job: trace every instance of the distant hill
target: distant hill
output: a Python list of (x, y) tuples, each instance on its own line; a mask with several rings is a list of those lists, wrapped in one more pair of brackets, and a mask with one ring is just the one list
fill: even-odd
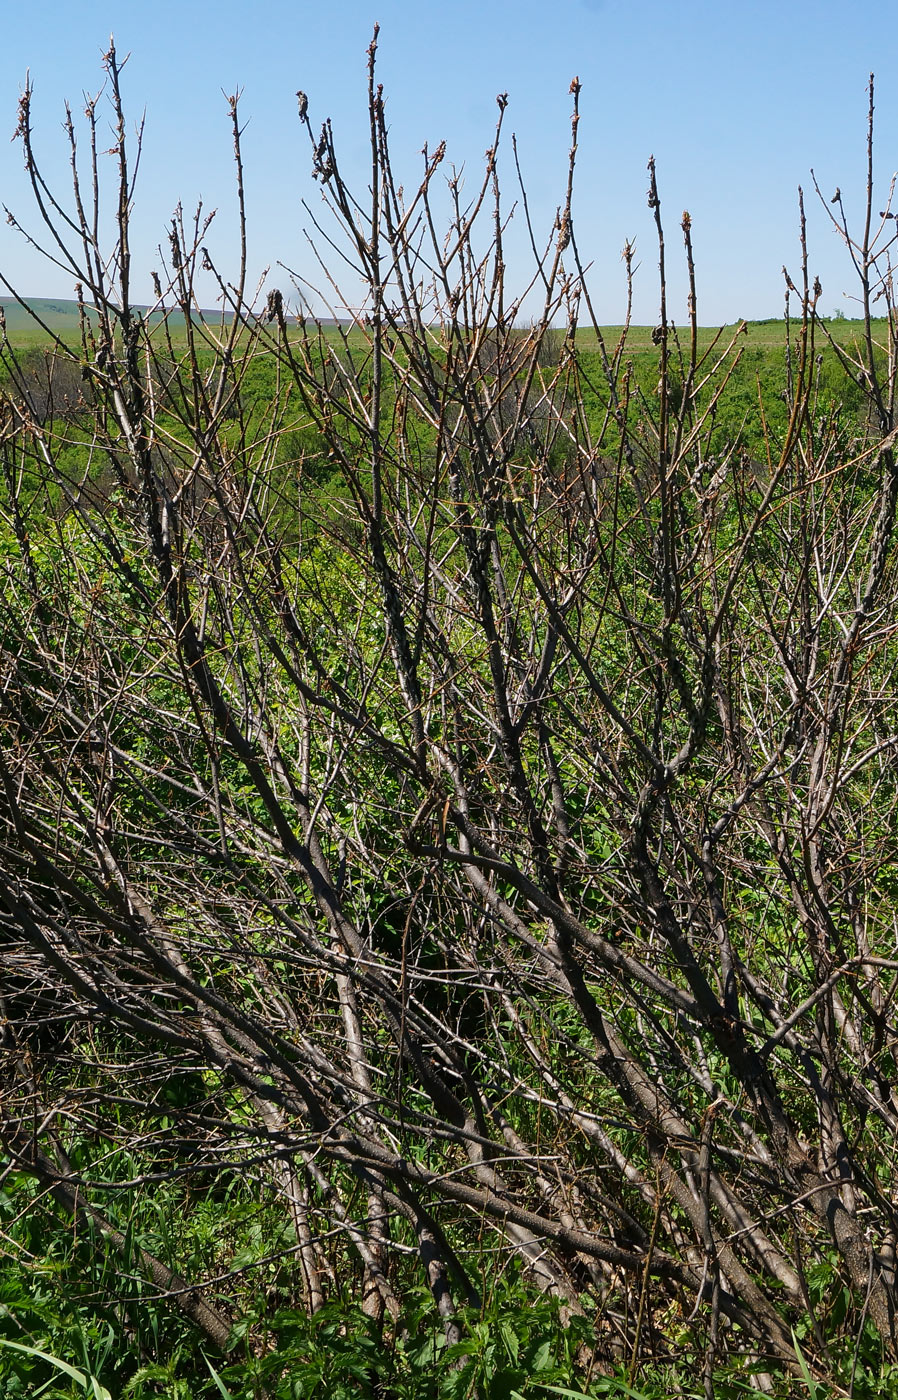
[[(46, 331), (66, 339), (79, 334), (79, 305), (74, 299), (26, 298), (32, 315), (12, 297), (0, 297), (0, 306), (5, 314), (8, 331), (12, 338), (40, 338)], [(172, 328), (176, 330), (184, 325), (183, 313), (171, 312), (169, 318)], [(221, 311), (204, 311), (204, 315), (210, 320), (221, 319)], [(145, 313), (150, 311), (148, 306), (135, 305), (134, 310)], [(152, 312), (151, 320), (160, 320), (159, 313)], [(226, 313), (225, 320), (231, 320), (231, 313)]]
[[(25, 298), (34, 315), (29, 314), (13, 297), (0, 296), (0, 306), (5, 314), (8, 333), (16, 342), (24, 339), (41, 340), (48, 332), (67, 340), (79, 334), (79, 307), (75, 299)], [(167, 318), (171, 330), (176, 334), (185, 324), (183, 313), (170, 310)], [(151, 323), (161, 321), (161, 314), (157, 311), (150, 312), (149, 306), (135, 304), (134, 310), (148, 315)], [(206, 309), (201, 313), (211, 323), (222, 322), (221, 309)], [(320, 320), (323, 326), (333, 326), (339, 323), (323, 316)], [(229, 312), (223, 314), (225, 323), (230, 323), (233, 313)]]
[[(78, 304), (73, 300), (61, 300), (41, 298), (34, 298), (29, 301), (35, 313), (47, 328), (56, 334), (77, 333), (79, 325)], [(17, 338), (22, 334), (36, 334), (40, 330), (34, 319), (12, 297), (0, 297), (0, 305), (5, 315), (7, 327), (11, 336)]]

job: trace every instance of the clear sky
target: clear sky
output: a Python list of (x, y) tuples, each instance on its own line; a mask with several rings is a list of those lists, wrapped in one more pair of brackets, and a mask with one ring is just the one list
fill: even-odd
[[(877, 73), (877, 207), (882, 208), (898, 157), (898, 29), (893, 5), (871, 0), (861, 9), (841, 0), (680, 0), (329, 0), (257, 0), (252, 6), (231, 0), (66, 0), (33, 0), (5, 6), (0, 68), (0, 136), (13, 133), (19, 91), (30, 69), (36, 142), (52, 180), (64, 180), (63, 98), (75, 107), (102, 82), (100, 55), (113, 31), (119, 53), (131, 52), (124, 86), (133, 121), (146, 111), (146, 140), (135, 209), (137, 296), (149, 299), (154, 253), (176, 202), (220, 209), (208, 242), (217, 261), (226, 266), (233, 246), (233, 203), (225, 92), (241, 87), (253, 268), (273, 267), (270, 282), (285, 282), (278, 259), (313, 276), (305, 239), (302, 200), (321, 199), (310, 175), (309, 147), (297, 120), (295, 91), (306, 90), (313, 125), (331, 116), (345, 167), (365, 187), (365, 51), (375, 18), (381, 25), (379, 72), (387, 94), (395, 164), (409, 185), (420, 170), (419, 150), (445, 137), (455, 164), (478, 169), (495, 124), (495, 94), (508, 91), (507, 131), (516, 133), (536, 222), (547, 228), (562, 196), (569, 143), (570, 79), (582, 81), (579, 179), (574, 210), (580, 247), (593, 261), (592, 286), (600, 317), (619, 321), (625, 302), (620, 247), (635, 237), (639, 259), (637, 321), (657, 318), (656, 254), (645, 196), (647, 158), (655, 154), (672, 261), (683, 208), (693, 214), (701, 322), (777, 316), (783, 309), (782, 265), (797, 266), (796, 186), (804, 184), (810, 211), (811, 268), (824, 282), (823, 309), (852, 314), (850, 266), (810, 189), (809, 167), (814, 166), (827, 197), (838, 184), (857, 221), (862, 213), (867, 79)], [(72, 296), (72, 284), (1, 224), (0, 269), (25, 295)], [(33, 223), (18, 144), (0, 138), (0, 198), (24, 221)], [(685, 318), (681, 279), (675, 277), (673, 315)], [(506, 163), (506, 187), (512, 192), (513, 168)]]

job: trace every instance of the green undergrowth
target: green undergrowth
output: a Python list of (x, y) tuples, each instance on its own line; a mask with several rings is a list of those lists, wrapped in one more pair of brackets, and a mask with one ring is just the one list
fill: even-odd
[[(702, 1400), (704, 1359), (683, 1319), (670, 1316), (654, 1351), (645, 1346), (640, 1362), (595, 1343), (601, 1313), (565, 1316), (558, 1301), (536, 1293), (515, 1265), (481, 1276), (482, 1304), (458, 1312), (462, 1340), (450, 1343), (428, 1290), (409, 1278), (400, 1292), (401, 1316), (378, 1321), (365, 1314), (352, 1287), (344, 1286), (312, 1317), (296, 1302), (291, 1235), (278, 1211), (245, 1186), (213, 1187), (190, 1210), (186, 1192), (171, 1186), (144, 1193), (123, 1252), (113, 1251), (87, 1221), (74, 1224), (27, 1178), (9, 1175), (0, 1192), (0, 1395), (5, 1400), (74, 1400), (288, 1400), (551, 1400), (554, 1396), (646, 1400)], [(714, 1373), (716, 1400), (739, 1400), (765, 1387), (781, 1400), (807, 1396), (822, 1400), (850, 1393), (859, 1400), (895, 1395), (898, 1369), (884, 1366), (872, 1326), (839, 1341), (838, 1314), (849, 1310), (834, 1267), (823, 1266), (809, 1274), (816, 1319), (834, 1340), (832, 1356), (841, 1384), (826, 1386), (813, 1377), (801, 1349), (812, 1320), (796, 1328), (796, 1373), (788, 1374), (759, 1357), (752, 1363), (734, 1361)], [(203, 1296), (217, 1301), (216, 1276), (244, 1306), (221, 1353), (148, 1284), (137, 1255), (139, 1244), (192, 1278), (212, 1279)]]
[[(519, 1280), (503, 1282), (480, 1312), (463, 1311), (464, 1339), (449, 1345), (429, 1297), (422, 1292), (405, 1296), (402, 1314), (389, 1334), (350, 1298), (335, 1299), (311, 1317), (289, 1307), (245, 1317), (233, 1332), (225, 1356), (173, 1326), (158, 1304), (144, 1298), (141, 1307), (144, 1335), (140, 1349), (116, 1317), (71, 1304), (59, 1287), (16, 1287), (16, 1266), (5, 1259), (0, 1277), (0, 1394), (10, 1398), (42, 1395), (52, 1400), (89, 1395), (95, 1400), (282, 1400), (551, 1400), (555, 1396), (641, 1400), (699, 1400), (703, 1395), (702, 1358), (689, 1355), (632, 1368), (624, 1360), (599, 1362), (592, 1350), (593, 1329), (590, 1319), (578, 1316), (561, 1324), (557, 1302), (529, 1295)], [(809, 1396), (822, 1400), (844, 1393), (814, 1380), (797, 1343), (799, 1375), (771, 1374), (764, 1362), (715, 1370), (714, 1392), (718, 1400), (740, 1400), (772, 1382), (779, 1398)], [(894, 1395), (896, 1374), (856, 1368), (854, 1393), (857, 1398)]]

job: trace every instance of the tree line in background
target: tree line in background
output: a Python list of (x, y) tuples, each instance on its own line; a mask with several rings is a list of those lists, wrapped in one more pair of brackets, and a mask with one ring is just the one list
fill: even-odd
[[(890, 263), (894, 222), (874, 201), (871, 92), (867, 202), (856, 238), (839, 199), (828, 207), (855, 270), (863, 315), (855, 342), (834, 339), (820, 318), (803, 232), (778, 394), (759, 378), (735, 422), (741, 334), (700, 340), (689, 215), (680, 226), (691, 291), (686, 326), (675, 327), (667, 301), (665, 228), (653, 164), (648, 184), (660, 255), (660, 313), (651, 386), (596, 323), (573, 209), (580, 87), (576, 84), (565, 200), (543, 241), (519, 198), (533, 257), (530, 285), (512, 289), (504, 276), (508, 212), (499, 188), (505, 95), (479, 187), (445, 176), (445, 149), (426, 150), (415, 188), (393, 174), (374, 39), (369, 56), (370, 184), (347, 186), (329, 122), (316, 132), (299, 97), (323, 205), (311, 214), (335, 318), (365, 290), (353, 324), (321, 325), (274, 289), (258, 308), (247, 290), (240, 115), (230, 100), (244, 256), (233, 283), (213, 263), (206, 224), (175, 215), (157, 273), (154, 323), (133, 307), (130, 237), (134, 169), (114, 48), (104, 62), (115, 133), (115, 239), (100, 243), (98, 105), (87, 104), (86, 164), (68, 118), (74, 185), (66, 202), (47, 186), (31, 144), (30, 90), (20, 100), (19, 131), (49, 257), (72, 274), (84, 309), (79, 345), (57, 341), (47, 369), (3, 342), (0, 759), (3, 1227), (0, 1358), (16, 1386), (113, 1384), (129, 1395), (549, 1395), (553, 1383), (598, 1396), (650, 1385), (711, 1397), (780, 1386), (873, 1396), (898, 1373), (896, 746), (895, 348)], [(224, 317), (200, 311), (199, 274), (217, 279)], [(820, 379), (823, 353), (845, 373), (844, 395)], [(51, 1340), (78, 1337), (79, 1353), (48, 1360)]]

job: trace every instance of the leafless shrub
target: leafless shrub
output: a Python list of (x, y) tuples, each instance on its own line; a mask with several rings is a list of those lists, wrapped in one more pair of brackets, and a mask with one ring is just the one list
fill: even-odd
[[(92, 311), (76, 363), (90, 386), (95, 446), (116, 472), (116, 497), (68, 480), (54, 420), (6, 406), (4, 435), (70, 503), (73, 516), (38, 559), (39, 495), (23, 525), (8, 476), (9, 555), (2, 616), (3, 944), (15, 973), (4, 1053), (3, 1141), (19, 1165), (90, 1202), (102, 1178), (70, 1174), (48, 1131), (61, 1092), (34, 1067), (26, 993), (63, 998), (76, 1027), (67, 1046), (90, 1090), (65, 1089), (65, 1117), (123, 1146), (113, 1090), (131, 1055), (155, 1053), (239, 1092), (240, 1106), (197, 1124), (197, 1152), (220, 1169), (264, 1161), (296, 1224), (297, 1288), (315, 1309), (329, 1287), (309, 1204), (352, 1244), (370, 1311), (397, 1314), (398, 1248), (413, 1243), (450, 1338), (458, 1337), (457, 1302), (477, 1298), (472, 1251), (485, 1232), (629, 1358), (658, 1338), (644, 1315), (679, 1314), (707, 1354), (740, 1348), (793, 1364), (792, 1321), (808, 1310), (807, 1261), (829, 1257), (895, 1357), (896, 946), (893, 873), (896, 809), (894, 352), (878, 357), (869, 322), (891, 225), (846, 238), (860, 277), (868, 335), (857, 366), (878, 419), (875, 439), (851, 455), (838, 420), (812, 410), (817, 295), (802, 260), (786, 428), (757, 472), (713, 438), (714, 409), (738, 354), (738, 336), (700, 353), (695, 313), (680, 344), (668, 320), (660, 196), (649, 171), (662, 267), (658, 394), (638, 403), (621, 344), (599, 343), (597, 388), (575, 335), (589, 298), (571, 204), (579, 98), (566, 200), (534, 267), (541, 308), (525, 333), (504, 272), (498, 158), (504, 101), (480, 190), (456, 201), (449, 231), (435, 228), (432, 199), (444, 152), (427, 153), (418, 188), (404, 200), (393, 174), (371, 45), (372, 190), (357, 201), (343, 182), (330, 126), (311, 136), (314, 168), (366, 299), (352, 327), (294, 324), (279, 293), (256, 319), (240, 274), (221, 286), (234, 317), (216, 327), (194, 310), (204, 233), (175, 224), (160, 304), (187, 318), (183, 347), (131, 312), (128, 224), (132, 186), (114, 50), (106, 60), (119, 141), (119, 244), (101, 255), (81, 206), (72, 263)], [(342, 485), (337, 509), (278, 462), (279, 436), (309, 427)], [(240, 413), (241, 387), (259, 355), (276, 362), (275, 393), (262, 416)], [(179, 391), (161, 403), (147, 365), (176, 363)], [(33, 171), (26, 93), (20, 133)], [(194, 1319), (220, 1341), (219, 1314)], [(822, 1336), (806, 1352), (828, 1367)], [(694, 285), (688, 216), (682, 230)]]

